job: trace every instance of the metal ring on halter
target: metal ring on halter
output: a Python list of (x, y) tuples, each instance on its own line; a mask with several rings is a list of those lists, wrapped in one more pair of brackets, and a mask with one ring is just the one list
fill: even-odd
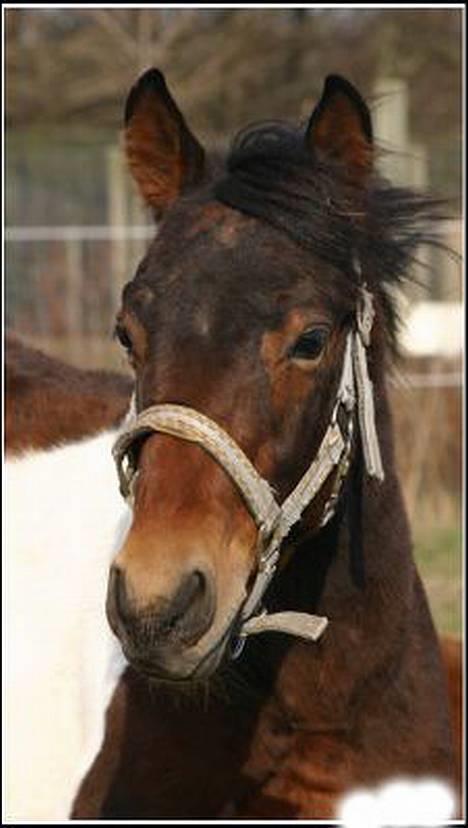
[(245, 646), (246, 640), (246, 635), (239, 634), (238, 636), (234, 638), (230, 646), (230, 656), (233, 661), (239, 658)]

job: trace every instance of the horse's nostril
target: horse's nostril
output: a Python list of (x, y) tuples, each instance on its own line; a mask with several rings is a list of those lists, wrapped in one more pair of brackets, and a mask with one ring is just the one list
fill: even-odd
[(177, 591), (173, 601), (174, 612), (178, 615), (183, 616), (189, 609), (202, 600), (206, 590), (207, 580), (201, 571), (195, 570), (192, 574), (187, 577)]
[(176, 634), (186, 646), (195, 644), (211, 625), (215, 610), (215, 593), (212, 578), (207, 574), (197, 569), (185, 578), (173, 597), (160, 621), (167, 634)]
[(128, 598), (125, 580), (125, 575), (119, 567), (112, 565), (109, 574), (107, 598), (107, 614), (112, 627), (114, 627), (119, 617), (122, 619), (128, 614)]

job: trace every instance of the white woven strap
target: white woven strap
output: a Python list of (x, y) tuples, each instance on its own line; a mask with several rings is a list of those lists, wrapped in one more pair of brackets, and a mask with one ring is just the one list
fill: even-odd
[(265, 632), (284, 632), (308, 640), (317, 641), (321, 636), (328, 624), (327, 618), (306, 613), (286, 611), (270, 614), (269, 615), (266, 611), (245, 621), (241, 630), (240, 636), (243, 637), (253, 634), (257, 634)]
[(373, 385), (368, 372), (366, 349), (370, 343), (370, 336), (374, 318), (374, 312), (372, 295), (364, 285), (361, 289), (361, 298), (357, 311), (357, 329), (353, 339), (353, 365), (357, 390), (358, 412), (362, 446), (368, 475), (381, 481), (384, 479), (384, 473), (375, 421), (375, 411)]
[(345, 446), (345, 440), (338, 423), (334, 423), (328, 427), (316, 456), (294, 489), (281, 505), (281, 515), (277, 526), (274, 532), (274, 536), (282, 540), (293, 526), (300, 518), (303, 512), (320, 490), (330, 474), (338, 464), (342, 456)]

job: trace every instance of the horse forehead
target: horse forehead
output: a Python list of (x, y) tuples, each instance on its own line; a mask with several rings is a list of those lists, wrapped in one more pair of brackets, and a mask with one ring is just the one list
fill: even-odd
[(220, 202), (210, 201), (200, 206), (193, 211), (186, 225), (185, 233), (186, 239), (193, 240), (199, 237), (209, 237), (223, 248), (232, 248), (238, 243), (242, 234), (251, 229), (256, 220), (239, 212)]
[[(151, 296), (151, 304), (155, 299), (158, 306), (184, 299), (186, 303), (193, 300), (197, 304), (208, 301), (212, 304), (232, 290), (238, 295), (241, 280), (249, 281), (249, 269), (256, 271), (259, 260), (263, 261), (265, 257), (257, 244), (252, 244), (252, 239), (258, 240), (259, 235), (271, 234), (270, 228), (261, 228), (258, 220), (213, 200), (201, 204), (186, 202), (176, 206), (161, 226), (135, 276), (126, 296), (127, 301), (135, 302), (144, 287)], [(252, 233), (254, 225), (256, 232)]]

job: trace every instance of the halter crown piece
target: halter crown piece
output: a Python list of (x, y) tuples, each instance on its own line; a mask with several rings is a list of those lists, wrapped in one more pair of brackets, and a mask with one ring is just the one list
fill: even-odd
[[(113, 454), (117, 467), (122, 495), (132, 506), (134, 486), (138, 472), (135, 445), (141, 438), (153, 432), (165, 433), (199, 445), (217, 461), (238, 488), (258, 528), (257, 545), (257, 574), (251, 590), (241, 609), (239, 639), (243, 640), (248, 635), (270, 631), (278, 631), (314, 641), (320, 637), (328, 623), (327, 618), (306, 613), (289, 611), (268, 614), (261, 604), (263, 596), (277, 568), (283, 541), (334, 470), (336, 475), (320, 521), (320, 526), (324, 526), (334, 514), (342, 484), (349, 468), (356, 406), (366, 468), (369, 475), (383, 482), (384, 474), (375, 423), (373, 388), (368, 372), (366, 350), (369, 346), (374, 314), (372, 295), (363, 284), (360, 290), (355, 327), (347, 334), (341, 375), (331, 419), (316, 455), (294, 489), (280, 506), (269, 483), (260, 475), (235, 441), (216, 423), (198, 411), (182, 405), (160, 404), (144, 409), (117, 439), (113, 449)], [(338, 414), (344, 411), (344, 427), (339, 423)]]

